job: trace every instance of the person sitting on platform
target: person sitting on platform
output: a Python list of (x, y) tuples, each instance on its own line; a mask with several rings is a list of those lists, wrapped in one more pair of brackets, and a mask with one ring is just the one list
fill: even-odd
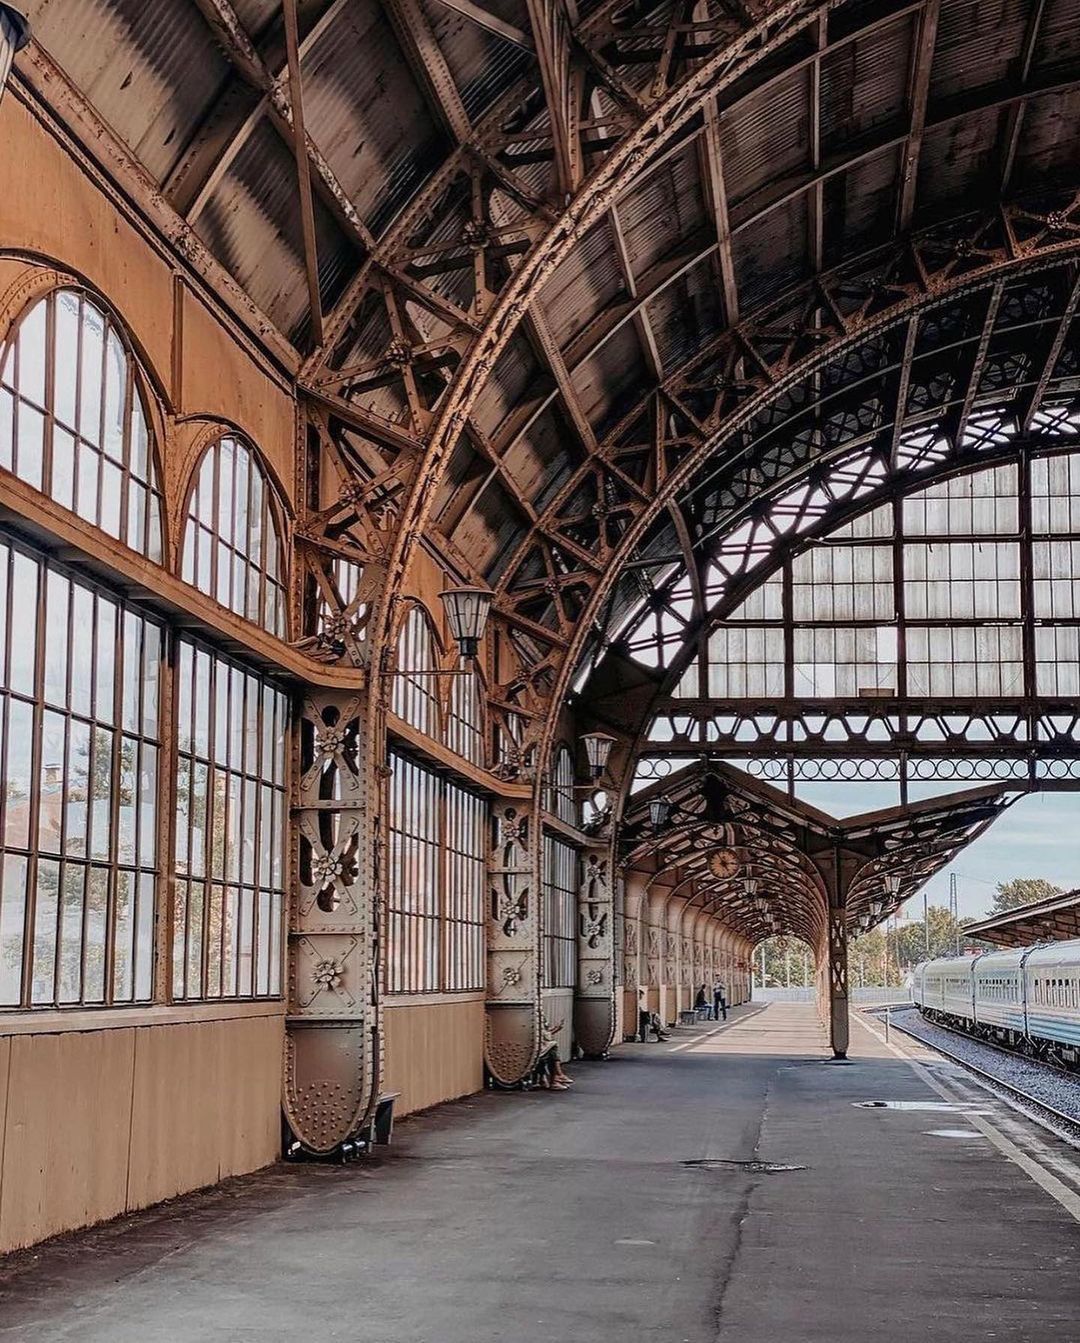
[(708, 1000), (705, 984), (701, 984), (697, 990), (694, 1003), (694, 1010), (699, 1016), (704, 1013), (706, 1019), (712, 1019), (713, 1015), (713, 1010)]
[(560, 1058), (556, 1036), (563, 1024), (561, 1021), (553, 1027), (549, 1025), (545, 1015), (541, 1014), (541, 1039), (540, 1054), (534, 1074), (539, 1086), (545, 1089), (565, 1091), (573, 1084), (573, 1080), (563, 1070)]
[(641, 1043), (648, 1042), (650, 1031), (655, 1033), (657, 1042), (669, 1039), (669, 1033), (665, 1030), (658, 1014), (647, 1010), (645, 990), (641, 989), (639, 993), (639, 1035)]

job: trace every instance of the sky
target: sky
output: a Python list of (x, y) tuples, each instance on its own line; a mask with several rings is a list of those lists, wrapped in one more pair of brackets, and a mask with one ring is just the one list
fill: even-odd
[[(1042, 877), (1065, 890), (1080, 888), (1080, 792), (1040, 792), (1021, 795), (987, 831), (930, 880), (926, 888), (930, 903), (948, 907), (950, 874), (956, 872), (959, 914), (962, 918), (978, 916), (988, 912), (996, 883), (1018, 877)], [(898, 801), (895, 784), (810, 784), (799, 789), (800, 798), (834, 815), (843, 816), (893, 805)], [(921, 893), (904, 908), (907, 915), (921, 921), (923, 901)]]

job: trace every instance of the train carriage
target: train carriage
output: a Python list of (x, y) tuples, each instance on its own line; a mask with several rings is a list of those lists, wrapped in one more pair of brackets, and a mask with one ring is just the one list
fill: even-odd
[(975, 1023), (987, 1033), (1010, 1040), (1022, 1038), (1026, 1031), (1023, 984), (1023, 958), (1011, 951), (994, 951), (973, 958)]
[(974, 1019), (974, 988), (972, 970), (972, 957), (956, 957), (931, 961), (919, 967), (921, 974), (917, 976), (922, 999), (919, 1003), (923, 1010), (964, 1019)]
[(1028, 1035), (1033, 1040), (1051, 1042), (1071, 1054), (1073, 1061), (1080, 1046), (1080, 941), (1054, 943), (1032, 949), (1027, 956), (1023, 969)]
[(1080, 939), (1012, 950), (996, 950), (973, 956), (935, 959), (917, 965), (913, 976), (912, 999), (924, 1014), (972, 1034), (992, 1037), (1074, 1068), (1080, 1065)]

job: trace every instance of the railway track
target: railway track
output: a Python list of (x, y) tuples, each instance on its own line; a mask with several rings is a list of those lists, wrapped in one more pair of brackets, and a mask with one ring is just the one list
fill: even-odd
[(935, 1022), (934, 1029), (946, 1032), (964, 1042), (996, 1051), (1015, 1064), (1020, 1063), (1066, 1080), (1077, 1090), (1076, 1103), (1070, 1110), (1062, 1109), (1052, 1103), (1033, 1094), (1022, 1085), (973, 1062), (962, 1054), (949, 1049), (938, 1040), (898, 1021), (890, 1014), (889, 1027), (915, 1040), (972, 1074), (991, 1090), (1016, 1104), (1023, 1112), (1075, 1146), (1080, 1146), (1080, 1089), (1073, 1074), (1063, 1068), (1028, 1059), (1002, 1046), (975, 1039), (962, 1032)]

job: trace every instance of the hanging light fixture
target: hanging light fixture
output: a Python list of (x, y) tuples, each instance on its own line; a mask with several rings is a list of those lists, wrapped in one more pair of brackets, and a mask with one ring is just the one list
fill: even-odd
[(30, 41), (30, 26), (25, 16), (7, 3), (0, 3), (0, 98), (6, 86), (14, 57)]
[(451, 633), (458, 645), (462, 658), (473, 659), (478, 655), (480, 641), (483, 636), (490, 612), (493, 595), (490, 590), (473, 586), (446, 589), (440, 595)]
[(891, 897), (895, 897), (899, 892), (901, 881), (900, 874), (890, 872), (885, 874), (883, 879), (886, 892)]
[(758, 879), (751, 874), (743, 878), (743, 889), (746, 896), (752, 898), (756, 895), (758, 887)]
[(876, 919), (880, 917), (884, 909), (884, 901), (879, 899), (870, 901), (870, 915), (872, 919)]
[(589, 733), (583, 735), (582, 739), (585, 745), (586, 753), (591, 776), (595, 780), (601, 778), (605, 771), (612, 747), (616, 739), (606, 734), (600, 733)]
[(649, 804), (649, 817), (652, 828), (658, 830), (664, 827), (668, 822), (672, 808), (672, 800), (664, 795), (651, 800)]

